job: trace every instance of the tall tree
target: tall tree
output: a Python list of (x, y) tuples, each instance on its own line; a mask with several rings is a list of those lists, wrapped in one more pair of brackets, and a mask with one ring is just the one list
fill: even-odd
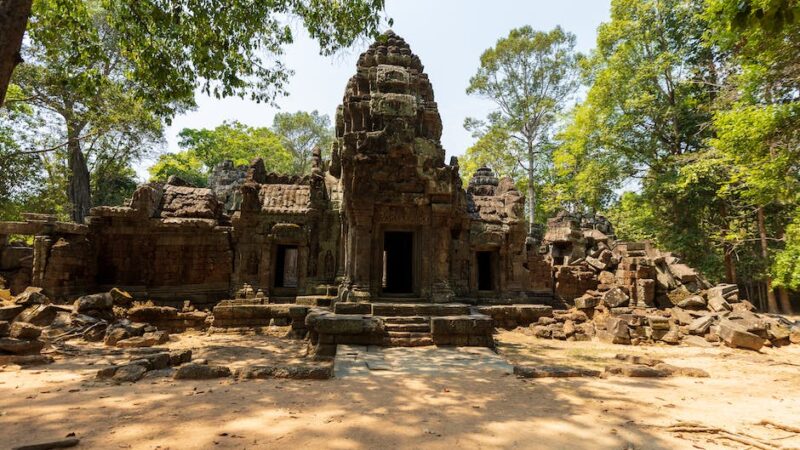
[[(535, 230), (539, 176), (550, 166), (550, 141), (560, 114), (567, 105), (577, 88), (577, 55), (574, 50), (575, 36), (558, 27), (548, 32), (535, 31), (528, 26), (511, 30), (508, 36), (498, 40), (494, 47), (487, 49), (481, 56), (479, 69), (471, 79), (466, 93), (484, 97), (495, 103), (497, 109), (488, 115), (485, 122), (470, 120), (466, 122), (467, 127), (482, 137), (503, 137), (507, 139), (503, 145), (526, 175), (529, 204), (529, 235), (534, 236)], [(486, 147), (496, 148), (497, 144)]]
[(291, 73), (280, 61), (283, 47), (294, 40), (290, 23), (300, 23), (320, 44), (322, 54), (330, 54), (366, 35), (376, 35), (382, 19), (384, 0), (359, 0), (344, 2), (331, 2), (319, 0), (282, 0), (266, 2), (207, 0), (198, 2), (162, 0), (131, 2), (115, 0), (37, 0), (33, 5), (33, 15), (28, 27), (31, 44), (24, 57), (40, 68), (53, 69), (62, 80), (52, 86), (61, 86), (72, 93), (60, 115), (67, 123), (64, 146), (70, 149), (69, 166), (71, 173), (69, 194), (75, 220), (81, 221), (92, 204), (87, 159), (80, 149), (80, 142), (88, 136), (99, 134), (96, 127), (85, 133), (88, 120), (79, 116), (91, 115), (96, 123), (101, 118), (103, 107), (90, 107), (99, 97), (105, 105), (112, 105), (109, 96), (125, 97), (142, 105), (140, 109), (150, 116), (166, 120), (193, 104), (195, 89), (217, 97), (238, 96), (260, 101), (273, 101), (277, 95), (285, 94), (285, 83)]
[(0, 108), (4, 103), (6, 93), (14, 68), (23, 61), (20, 51), (28, 18), (31, 12), (32, 0), (0, 0)]
[[(800, 2), (793, 0), (708, 0), (705, 15), (710, 24), (710, 32), (706, 35), (709, 42), (725, 50), (729, 55), (727, 62), (731, 72), (725, 83), (725, 95), (720, 98), (714, 120), (717, 136), (709, 144), (725, 157), (730, 167), (730, 175), (720, 192), (720, 196), (741, 198), (742, 209), (755, 216), (755, 230), (749, 234), (757, 236), (762, 264), (761, 275), (766, 286), (767, 306), (771, 312), (778, 312), (778, 302), (773, 287), (782, 288), (781, 300), (783, 312), (792, 312), (784, 288), (794, 288), (792, 263), (797, 249), (795, 223), (788, 222), (800, 212), (800, 91), (800, 68), (797, 63), (800, 56)], [(773, 284), (773, 274), (778, 277)]]
[[(63, 154), (69, 174), (68, 198), (72, 206), (71, 219), (81, 223), (91, 207), (91, 169), (95, 162), (103, 159), (130, 162), (138, 159), (161, 139), (162, 127), (161, 120), (146, 108), (144, 101), (136, 95), (137, 88), (126, 78), (131, 66), (119, 51), (119, 37), (109, 25), (107, 11), (97, 8), (73, 11), (81, 29), (72, 34), (67, 30), (60, 34), (49, 28), (56, 24), (49, 20), (34, 20), (30, 27), (31, 43), (25, 50), (29, 61), (16, 70), (14, 80), (21, 90), (20, 98), (9, 98), (8, 103), (23, 103), (33, 107), (40, 120), (33, 131), (37, 141), (63, 142), (27, 153), (51, 153), (50, 157), (60, 160)], [(90, 40), (79, 44), (94, 50), (84, 54), (75, 46), (78, 39)], [(37, 8), (46, 6), (37, 3)]]
[[(713, 134), (712, 122), (714, 101), (718, 93), (719, 80), (716, 48), (704, 45), (703, 38), (708, 26), (702, 18), (703, 0), (613, 0), (611, 4), (611, 20), (599, 26), (596, 51), (586, 61), (584, 75), (589, 87), (584, 101), (578, 106), (568, 127), (560, 136), (559, 147), (556, 151), (557, 168), (572, 176), (563, 178), (565, 192), (576, 191), (574, 180), (602, 178), (604, 182), (581, 186), (577, 198), (589, 201), (595, 208), (612, 199), (607, 186), (638, 188), (642, 197), (638, 202), (649, 210), (647, 214), (663, 218), (652, 231), (660, 245), (683, 254), (693, 264), (712, 274), (719, 273), (718, 254), (708, 251), (709, 224), (724, 218), (716, 196), (716, 186), (699, 183), (685, 183), (683, 168), (695, 160), (697, 153), (706, 150), (706, 142)], [(714, 178), (703, 178), (708, 183)]]
[(272, 131), (281, 138), (283, 145), (293, 156), (292, 173), (299, 174), (307, 174), (310, 170), (311, 154), (314, 147), (319, 147), (324, 152), (328, 152), (333, 140), (333, 133), (329, 117), (325, 114), (320, 115), (316, 110), (310, 113), (301, 111), (293, 113), (277, 113), (273, 120)]

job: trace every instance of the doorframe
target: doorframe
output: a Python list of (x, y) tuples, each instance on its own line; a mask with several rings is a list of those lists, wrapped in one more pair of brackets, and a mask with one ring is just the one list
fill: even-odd
[[(381, 297), (391, 298), (395, 297), (402, 298), (411, 298), (420, 296), (420, 271), (421, 263), (420, 240), (421, 242), (419, 227), (415, 226), (380, 225), (378, 234), (379, 244), (374, 254), (373, 265), (379, 269), (373, 272), (373, 275), (377, 274), (377, 278), (376, 282), (378, 295)], [(385, 241), (385, 236), (387, 232), (397, 232), (410, 233), (412, 241), (411, 256), (412, 270), (411, 279), (412, 283), (411, 292), (405, 293), (401, 293), (385, 292), (383, 288), (383, 256)]]

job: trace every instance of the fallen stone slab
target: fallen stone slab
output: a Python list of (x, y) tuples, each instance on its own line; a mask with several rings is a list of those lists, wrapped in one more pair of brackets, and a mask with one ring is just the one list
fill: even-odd
[(679, 367), (675, 366), (665, 363), (660, 363), (654, 366), (655, 369), (667, 372), (672, 376), (698, 377), (705, 378), (709, 377), (709, 373), (704, 370), (696, 368), (686, 367)]
[(110, 293), (100, 293), (96, 294), (92, 294), (83, 296), (75, 300), (74, 305), (74, 311), (78, 313), (84, 314), (97, 311), (108, 311), (112, 309), (114, 305), (113, 298)]
[(704, 337), (693, 335), (688, 335), (683, 337), (682, 343), (687, 345), (705, 348), (711, 348), (715, 346), (714, 344), (708, 341)]
[(276, 378), (299, 379), (315, 379), (320, 380), (332, 378), (333, 372), (333, 365), (304, 365), (295, 364), (291, 365), (253, 366), (237, 369), (234, 376), (239, 379), (267, 379)]
[(128, 317), (131, 321), (135, 322), (152, 323), (167, 320), (173, 320), (178, 318), (178, 310), (172, 307), (152, 306), (139, 306), (128, 309)]
[(22, 305), (24, 307), (28, 307), (37, 304), (46, 304), (50, 302), (46, 295), (42, 293), (42, 288), (32, 287), (27, 287), (25, 291), (18, 295), (14, 299), (14, 303), (18, 305)]
[(604, 304), (610, 308), (622, 307), (628, 304), (629, 300), (629, 296), (619, 287), (616, 287), (604, 293), (602, 299)]
[(580, 297), (575, 299), (574, 302), (575, 308), (580, 309), (593, 309), (599, 304), (600, 300), (599, 298), (588, 294), (584, 294), (584, 295)]
[(41, 328), (26, 322), (15, 321), (17, 322), (12, 323), (9, 332), (10, 337), (20, 339), (30, 340), (34, 340), (39, 338), (42, 332)]
[(177, 380), (184, 379), (190, 379), (194, 380), (222, 378), (231, 376), (231, 371), (228, 367), (208, 365), (193, 363), (189, 363), (181, 366), (176, 370), (173, 378)]
[(690, 296), (678, 301), (677, 306), (684, 309), (703, 309), (707, 306), (707, 302), (702, 296), (698, 295), (692, 295)]
[(46, 355), (0, 355), (0, 365), (9, 365), (30, 366), (51, 364), (55, 360), (51, 357)]
[(732, 307), (728, 301), (720, 295), (716, 295), (712, 296), (710, 295), (708, 299), (708, 306), (712, 311), (719, 312), (732, 311)]
[(169, 341), (169, 334), (164, 331), (157, 331), (150, 333), (145, 333), (144, 335), (131, 337), (117, 341), (115, 346), (122, 348), (127, 348), (148, 347), (163, 344)]
[(98, 379), (105, 379), (112, 378), (116, 372), (119, 366), (113, 365), (106, 367), (102, 368), (97, 371), (95, 377)]
[(111, 377), (114, 382), (135, 382), (142, 378), (149, 368), (139, 364), (127, 364), (129, 365), (118, 366), (112, 377)]
[(557, 378), (580, 377), (598, 377), (602, 374), (600, 371), (582, 368), (556, 365), (545, 365), (541, 366), (514, 366), (513, 370), (515, 375), (521, 378)]
[(36, 340), (27, 340), (12, 338), (0, 338), (0, 351), (3, 351), (18, 355), (27, 355), (40, 353), (44, 346), (43, 342)]
[(663, 361), (658, 359), (652, 358), (645, 356), (626, 354), (615, 354), (615, 359), (631, 364), (640, 365), (651, 366), (655, 366), (664, 363)]
[(77, 446), (80, 442), (80, 439), (73, 437), (69, 437), (69, 438), (45, 442), (40, 443), (36, 444), (31, 444), (14, 447), (13, 446), (12, 450), (46, 450), (62, 448), (69, 448)]
[(188, 350), (175, 350), (170, 352), (169, 355), (170, 360), (168, 365), (175, 367), (179, 366), (182, 364), (190, 362), (192, 359), (192, 350), (186, 349)]
[(608, 366), (604, 369), (606, 374), (620, 375), (630, 377), (653, 377), (658, 378), (663, 377), (667, 377), (671, 374), (666, 371), (643, 365), (626, 364)]
[(692, 321), (688, 326), (688, 330), (690, 334), (697, 335), (702, 335), (706, 334), (715, 321), (715, 316), (711, 315), (707, 315), (698, 318)]
[(0, 321), (10, 321), (16, 318), (26, 307), (22, 305), (11, 305), (7, 306), (0, 307)]
[(15, 320), (18, 321), (27, 322), (39, 326), (47, 326), (52, 323), (58, 313), (58, 309), (51, 305), (38, 304), (27, 308), (18, 315)]
[(765, 340), (761, 337), (752, 333), (748, 332), (744, 326), (729, 320), (722, 320), (719, 325), (719, 336), (726, 345), (733, 348), (744, 348), (759, 351), (763, 346)]
[(790, 329), (790, 335), (789, 339), (792, 344), (800, 344), (800, 327), (796, 326)]

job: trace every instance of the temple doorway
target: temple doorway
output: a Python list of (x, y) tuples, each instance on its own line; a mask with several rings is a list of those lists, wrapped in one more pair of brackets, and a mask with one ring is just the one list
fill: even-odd
[(477, 265), (477, 271), (478, 291), (494, 291), (493, 251), (480, 251), (476, 253)]
[(413, 232), (392, 231), (388, 231), (384, 233), (383, 268), (382, 286), (385, 293), (406, 294), (414, 293), (413, 278), (414, 280), (413, 245)]
[(297, 246), (279, 245), (277, 248), (275, 278), (275, 287), (280, 288), (296, 288), (298, 285), (298, 250)]

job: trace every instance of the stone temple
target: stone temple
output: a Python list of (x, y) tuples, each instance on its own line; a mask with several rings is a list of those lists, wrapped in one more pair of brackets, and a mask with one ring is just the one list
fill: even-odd
[[(126, 207), (94, 207), (84, 224), (58, 222), (51, 216), (28, 214), (24, 222), (0, 222), (0, 274), (14, 295), (29, 286), (39, 287), (50, 299), (70, 301), (81, 295), (117, 288), (163, 305), (177, 306), (188, 300), (198, 308), (214, 308), (215, 325), (257, 323), (287, 304), (305, 307), (300, 318), (316, 343), (402, 343), (404, 338), (420, 338), (415, 342), (491, 346), (492, 326), (529, 325), (554, 306), (592, 307), (610, 291), (630, 304), (648, 308), (673, 299), (668, 294), (682, 289), (688, 294), (710, 287), (696, 272), (645, 243), (615, 242), (612, 228), (604, 218), (562, 214), (550, 220), (543, 237), (528, 236), (524, 216), (524, 199), (509, 178), (500, 179), (488, 168), (479, 169), (464, 188), (456, 157), (447, 162), (440, 141), (442, 124), (432, 86), (422, 64), (403, 39), (389, 31), (361, 54), (336, 114), (336, 137), (329, 162), (321, 160), (319, 148), (314, 153), (309, 176), (269, 174), (259, 159), (245, 169), (226, 164), (215, 169), (209, 188), (196, 188), (174, 178), (165, 184), (151, 183), (139, 187)], [(8, 235), (35, 235), (33, 247), (10, 241)]]

